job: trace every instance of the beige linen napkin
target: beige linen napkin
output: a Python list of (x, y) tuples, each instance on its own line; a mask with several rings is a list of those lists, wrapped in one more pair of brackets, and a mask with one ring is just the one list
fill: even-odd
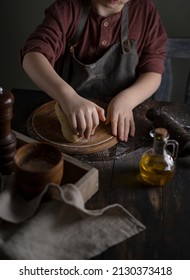
[[(101, 253), (110, 247), (142, 231), (146, 228), (126, 210), (121, 205), (116, 204), (97, 210), (86, 210), (84, 203), (83, 198), (80, 192), (74, 185), (70, 184), (66, 185), (62, 188), (57, 185), (48, 185), (42, 194), (31, 201), (27, 202), (15, 193), (12, 187), (12, 177), (3, 178), (2, 182), (3, 188), (0, 193), (0, 257), (14, 259), (46, 259), (89, 259)], [(56, 188), (61, 200), (52, 200), (43, 202), (42, 199), (47, 190), (52, 188)]]

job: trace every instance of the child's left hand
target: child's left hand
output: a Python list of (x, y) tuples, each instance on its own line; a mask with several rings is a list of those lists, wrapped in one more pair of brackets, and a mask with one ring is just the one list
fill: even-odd
[(121, 94), (119, 94), (113, 98), (110, 102), (107, 109), (106, 123), (107, 125), (111, 123), (112, 135), (117, 136), (120, 141), (127, 141), (128, 139), (128, 135), (132, 136), (133, 137), (135, 133), (135, 124), (133, 116), (132, 107), (131, 109), (130, 104), (128, 104), (126, 96)]

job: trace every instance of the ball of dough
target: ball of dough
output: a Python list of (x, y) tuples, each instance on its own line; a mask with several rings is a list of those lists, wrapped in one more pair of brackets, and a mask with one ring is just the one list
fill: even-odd
[(73, 132), (71, 130), (69, 122), (65, 114), (62, 110), (58, 102), (56, 102), (55, 105), (55, 109), (56, 115), (59, 121), (61, 126), (61, 130), (64, 137), (67, 141), (71, 143), (75, 143), (79, 142), (82, 138), (77, 135), (73, 134)]

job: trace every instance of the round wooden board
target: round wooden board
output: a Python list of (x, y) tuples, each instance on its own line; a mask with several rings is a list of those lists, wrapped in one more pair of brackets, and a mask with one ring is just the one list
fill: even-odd
[(55, 105), (55, 101), (51, 101), (41, 106), (32, 113), (29, 118), (27, 124), (27, 129), (30, 136), (31, 137), (39, 141), (43, 141), (48, 142), (56, 146), (63, 152), (69, 154), (86, 154), (103, 151), (113, 146), (118, 142), (116, 137), (111, 135), (111, 126), (106, 126), (102, 123), (100, 123), (96, 130), (94, 135), (92, 135), (90, 139), (83, 139), (77, 143), (70, 143), (65, 140), (62, 134), (61, 130), (61, 126), (57, 118), (54, 107)]

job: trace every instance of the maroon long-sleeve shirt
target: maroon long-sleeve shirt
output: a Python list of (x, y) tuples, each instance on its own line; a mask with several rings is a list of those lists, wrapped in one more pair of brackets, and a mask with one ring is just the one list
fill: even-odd
[[(21, 61), (26, 53), (33, 51), (43, 53), (58, 73), (60, 72), (63, 58), (65, 53), (67, 44), (73, 36), (80, 18), (82, 10), (82, 0), (71, 1), (65, 0), (56, 0), (45, 12), (45, 16), (42, 22), (33, 33), (29, 36), (21, 50)], [(166, 51), (166, 40), (167, 36), (159, 15), (152, 1), (153, 0), (131, 0), (127, 3), (129, 16), (128, 25), (129, 39), (134, 39), (137, 43), (137, 52), (139, 56), (139, 62), (137, 68), (137, 73), (150, 72), (163, 73), (164, 69), (164, 62)], [(89, 15), (83, 34), (75, 51), (78, 59), (87, 64), (95, 62), (98, 59), (114, 44), (120, 40), (120, 26), (121, 12), (109, 17), (104, 17), (99, 15), (91, 9)]]

